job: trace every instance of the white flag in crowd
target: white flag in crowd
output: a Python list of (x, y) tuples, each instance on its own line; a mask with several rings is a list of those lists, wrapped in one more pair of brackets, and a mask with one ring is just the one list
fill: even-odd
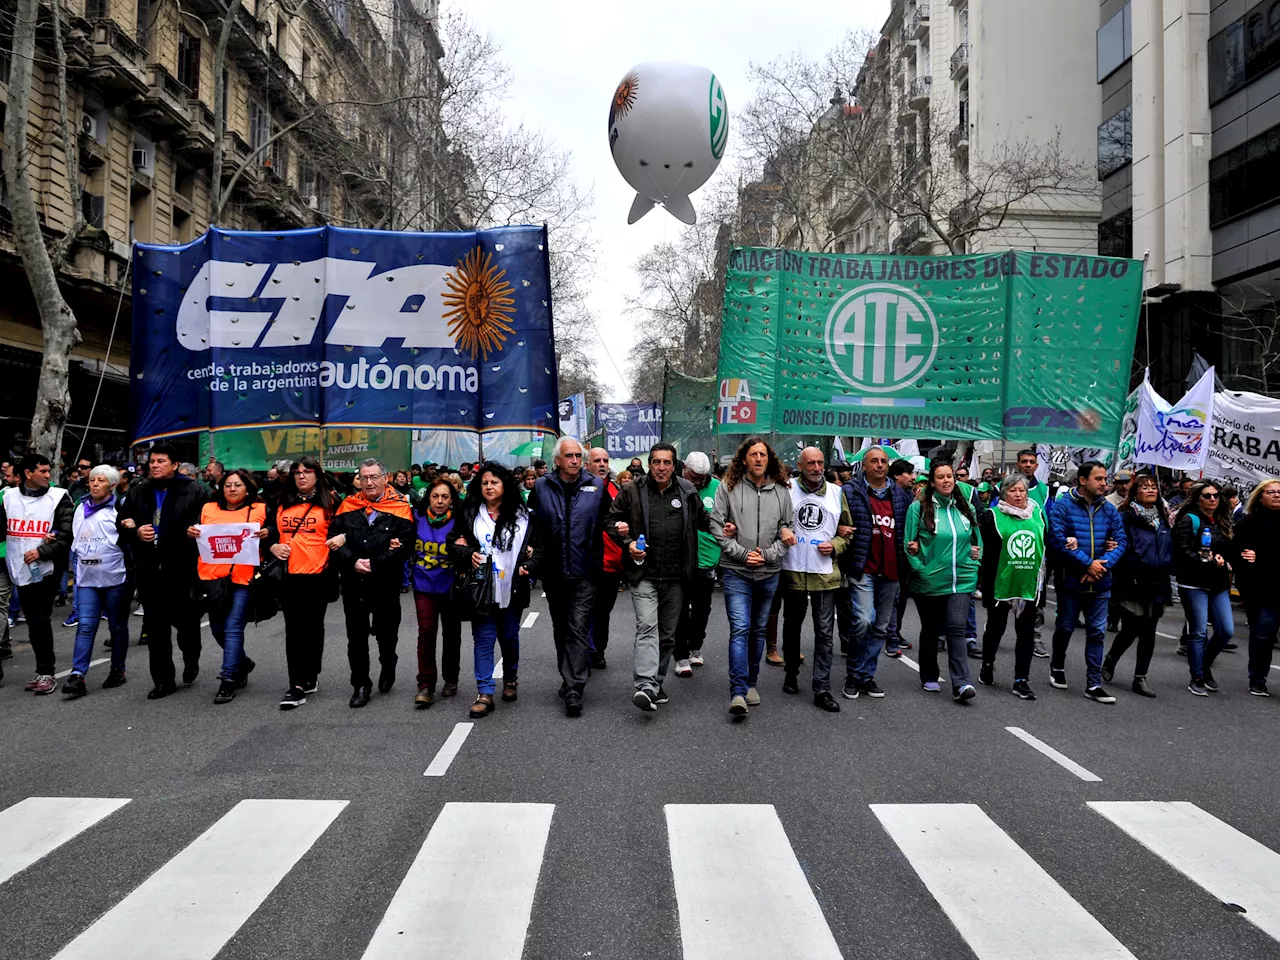
[(1211, 367), (1177, 404), (1171, 405), (1157, 394), (1146, 379), (1141, 386), (1136, 439), (1133, 456), (1135, 462), (1197, 473), (1204, 469), (1208, 454), (1214, 403), (1214, 372)]

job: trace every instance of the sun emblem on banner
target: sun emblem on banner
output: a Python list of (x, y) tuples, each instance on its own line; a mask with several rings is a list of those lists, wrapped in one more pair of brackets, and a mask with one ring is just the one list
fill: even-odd
[(507, 271), (498, 269), (491, 256), (476, 248), (458, 262), (456, 271), (446, 274), (447, 292), (442, 294), (446, 310), (444, 316), (450, 333), (459, 349), (469, 352), (473, 360), (478, 352), (486, 361), (490, 353), (501, 351), (506, 335), (515, 332), (507, 321), (515, 312), (512, 286), (504, 280)]
[(626, 116), (635, 104), (639, 80), (638, 74), (633, 71), (626, 76), (619, 85), (612, 100), (609, 118), (609, 127), (612, 128), (616, 118)]

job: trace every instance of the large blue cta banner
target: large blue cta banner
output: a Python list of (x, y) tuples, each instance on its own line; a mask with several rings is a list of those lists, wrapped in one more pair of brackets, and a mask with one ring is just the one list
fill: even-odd
[(546, 229), (529, 226), (464, 233), (422, 234), (323, 228), (269, 234), (216, 230), (183, 247), (138, 244), (133, 267), (132, 397), (134, 442), (206, 430), (259, 430), (326, 426), (480, 431), (556, 429), (557, 397)]

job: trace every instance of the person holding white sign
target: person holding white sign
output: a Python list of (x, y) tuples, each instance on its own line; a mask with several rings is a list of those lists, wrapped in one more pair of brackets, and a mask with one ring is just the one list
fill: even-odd
[[(234, 699), (236, 689), (244, 686), (255, 663), (244, 654), (244, 627), (250, 612), (250, 583), (258, 566), (256, 544), (251, 551), (245, 551), (245, 540), (266, 538), (266, 506), (258, 500), (257, 484), (248, 471), (237, 469), (225, 474), (215, 500), (203, 505), (199, 524), (188, 527), (187, 536), (201, 541), (201, 557), (197, 565), (199, 577), (202, 582), (211, 632), (224, 651), (219, 688), (214, 698), (214, 704), (224, 704)], [(246, 552), (252, 555), (252, 563), (237, 562)], [(211, 532), (206, 529), (213, 524), (224, 529)]]

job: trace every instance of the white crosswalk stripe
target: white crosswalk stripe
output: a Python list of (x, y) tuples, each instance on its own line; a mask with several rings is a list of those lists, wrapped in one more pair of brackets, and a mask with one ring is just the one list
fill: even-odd
[(1052, 944), (1054, 960), (1134, 960), (1133, 955), (976, 805), (970, 804), (874, 804), (870, 807), (979, 960), (1021, 960), (1029, 956), (1025, 922), (1027, 917), (1035, 917), (1037, 943)]
[(740, 804), (708, 805), (667, 805), (665, 809), (684, 960), (840, 960), (841, 954), (773, 806)]
[(0, 812), (0, 884), (7, 880), (127, 803), (129, 799), (31, 797)]
[(296, 800), (244, 800), (58, 953), (55, 960), (206, 960), (221, 949), (346, 806), (346, 801)]
[(1275, 939), (1280, 940), (1280, 855), (1189, 802), (1141, 802), (1092, 802), (1088, 805), (1220, 901), (1245, 908), (1242, 916)]
[[(242, 800), (83, 931), (55, 956), (59, 960), (211, 960), (244, 925), (304, 856), (324, 837), (348, 801), (300, 800)], [(519, 960), (540, 910), (534, 900), (550, 841), (555, 806), (547, 803), (449, 803), (445, 803), (406, 874), (378, 878), (392, 897), (362, 955), (364, 960), (465, 956), (475, 951), (476, 931), (484, 931), (484, 954), (497, 960)], [(1059, 960), (1133, 960), (1133, 954), (1105, 927), (977, 804), (915, 803), (869, 806), (885, 832), (884, 849), (896, 846), (904, 859), (901, 879), (910, 885), (909, 866), (978, 960), (1019, 960), (1042, 955)], [(664, 809), (683, 960), (840, 960), (842, 952), (776, 808), (765, 804), (671, 804)], [(1270, 938), (1280, 941), (1280, 854), (1189, 802), (1088, 802), (1122, 834), (1098, 822), (1101, 843), (1146, 847), (1183, 876), (1189, 905), (1206, 892), (1234, 909)], [(0, 811), (0, 884), (31, 868), (70, 840), (90, 830), (110, 836), (123, 828), (120, 818), (106, 819), (132, 801), (126, 799), (33, 797)], [(296, 876), (292, 896), (306, 896), (310, 873)], [(583, 902), (584, 911), (608, 906)]]
[(478, 931), (483, 931), (483, 955), (494, 960), (517, 960), (521, 957), (554, 808), (551, 804), (521, 803), (446, 803), (364, 952), (363, 960), (400, 960), (405, 957), (462, 957), (476, 952)]

